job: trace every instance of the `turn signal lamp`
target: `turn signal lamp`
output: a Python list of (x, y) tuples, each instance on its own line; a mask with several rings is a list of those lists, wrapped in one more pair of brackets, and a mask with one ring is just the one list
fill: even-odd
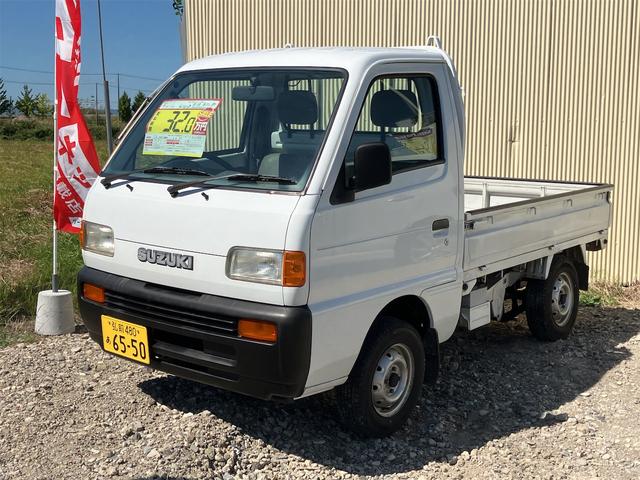
[(80, 248), (83, 249), (85, 244), (85, 230), (84, 221), (82, 221), (80, 231), (79, 229), (79, 234), (78, 239), (79, 237)]
[(241, 337), (254, 340), (269, 342), (276, 342), (277, 338), (277, 328), (275, 324), (270, 322), (246, 319), (240, 319), (238, 323), (238, 335)]
[(93, 285), (94, 284), (84, 283), (83, 286), (83, 296), (85, 299), (93, 301), (99, 303), (104, 303), (105, 299), (105, 293), (104, 288)]
[(283, 259), (283, 286), (290, 287), (300, 287), (304, 285), (306, 280), (306, 264), (304, 252), (296, 251), (285, 251)]

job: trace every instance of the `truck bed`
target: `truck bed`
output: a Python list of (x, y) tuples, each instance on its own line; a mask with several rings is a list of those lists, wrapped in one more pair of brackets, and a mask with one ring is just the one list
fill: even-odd
[(465, 232), (463, 266), (465, 281), (552, 254), (577, 245), (582, 245), (606, 237), (611, 213), (610, 194), (613, 185), (603, 184), (569, 183), (481, 177), (465, 177), (464, 183), (465, 219)]

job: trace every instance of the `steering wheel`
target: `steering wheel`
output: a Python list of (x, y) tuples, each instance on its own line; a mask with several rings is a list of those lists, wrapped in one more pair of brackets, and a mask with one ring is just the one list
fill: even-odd
[[(193, 168), (194, 164), (193, 160), (190, 160), (182, 158), (177, 158), (164, 163), (163, 166)], [(217, 156), (203, 156), (202, 159), (214, 162), (221, 166), (226, 170), (236, 171), (238, 169), (226, 161)]]
[(224, 167), (226, 170), (230, 170), (234, 171), (238, 169), (232, 165), (228, 162), (217, 156), (213, 156), (212, 158), (206, 157), (202, 157), (213, 161)]

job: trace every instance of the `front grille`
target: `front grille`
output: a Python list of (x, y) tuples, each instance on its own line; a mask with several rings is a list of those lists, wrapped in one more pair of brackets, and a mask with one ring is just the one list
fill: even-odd
[(226, 317), (192, 309), (187, 309), (155, 302), (151, 302), (123, 294), (110, 291), (105, 291), (105, 305), (110, 308), (118, 310), (146, 319), (164, 322), (179, 326), (194, 328), (205, 332), (237, 337), (237, 319)]

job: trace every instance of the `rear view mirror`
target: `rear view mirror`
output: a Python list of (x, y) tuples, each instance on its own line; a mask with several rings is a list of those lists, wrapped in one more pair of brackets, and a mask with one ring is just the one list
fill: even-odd
[(360, 191), (369, 189), (388, 184), (391, 182), (392, 174), (392, 163), (389, 148), (385, 143), (379, 142), (369, 143), (358, 146), (355, 152), (354, 165), (354, 177), (352, 181), (352, 186), (356, 191)]
[(232, 99), (238, 101), (273, 101), (275, 98), (275, 92), (272, 86), (237, 86), (232, 89)]

